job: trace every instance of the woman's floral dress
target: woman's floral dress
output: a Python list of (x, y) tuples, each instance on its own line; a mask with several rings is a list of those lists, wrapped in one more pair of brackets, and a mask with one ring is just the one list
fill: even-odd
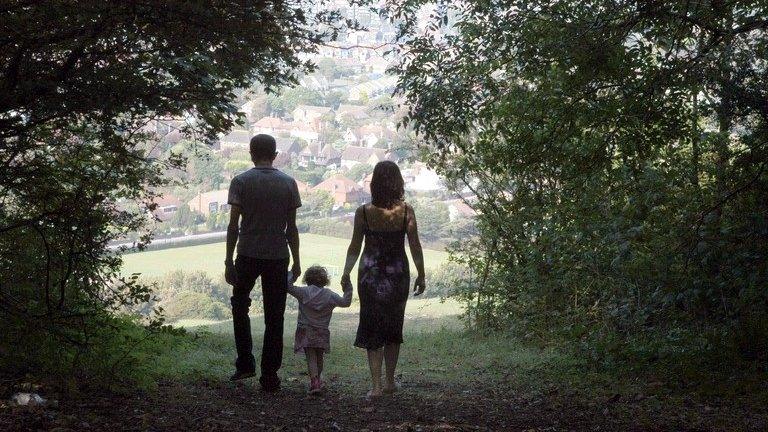
[(358, 270), (358, 293), (360, 301), (360, 320), (354, 345), (359, 348), (378, 349), (387, 344), (399, 344), (403, 342), (402, 334), (406, 302), (408, 298), (410, 278), (408, 257), (405, 252), (405, 239), (407, 223), (407, 210), (404, 216), (402, 229), (397, 231), (374, 231), (369, 228), (365, 206), (363, 212), (365, 223), (365, 244)]

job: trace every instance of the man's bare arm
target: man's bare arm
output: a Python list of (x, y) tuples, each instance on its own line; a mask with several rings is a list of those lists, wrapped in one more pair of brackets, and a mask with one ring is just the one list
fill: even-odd
[(239, 234), (239, 221), (241, 214), (240, 206), (235, 205), (231, 205), (229, 224), (228, 224), (226, 240), (227, 240), (225, 261), (228, 262), (232, 261)]
[(230, 218), (227, 230), (226, 243), (225, 270), (225, 280), (233, 286), (236, 282), (236, 276), (234, 270), (233, 256), (239, 235), (239, 222), (241, 214), (241, 210), (239, 206), (235, 205), (231, 205), (230, 214)]
[(298, 229), (296, 223), (296, 209), (289, 211), (286, 229), (286, 235), (292, 258), (293, 262), (291, 271), (295, 282), (301, 274), (300, 254), (299, 253), (300, 245)]

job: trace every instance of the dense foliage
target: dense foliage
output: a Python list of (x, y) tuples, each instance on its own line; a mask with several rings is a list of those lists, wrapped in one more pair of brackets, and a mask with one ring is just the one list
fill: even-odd
[(710, 353), (729, 346), (747, 358), (765, 356), (768, 321), (768, 104), (768, 2), (762, 1), (527, 1), (438, 3), (427, 26), (419, 27), (408, 17), (427, 1), (390, 2), (389, 14), (403, 21), (399, 89), (411, 108), (408, 117), (423, 140), (433, 165), (451, 180), (456, 189), (476, 194), (481, 236), (477, 242), (463, 245), (464, 255), (482, 281), (465, 293), (479, 322), (496, 327), (522, 320), (524, 331), (566, 329), (571, 339), (662, 339), (661, 346), (691, 340)]
[[(151, 137), (157, 121), (184, 120), (183, 133), (202, 142), (231, 128), (236, 120), (235, 91), (257, 81), (269, 89), (296, 81), (296, 74), (312, 66), (298, 58), (301, 52), (313, 50), (317, 42), (334, 38), (339, 28), (339, 14), (328, 12), (313, 14), (302, 0), (283, 2), (200, 1), (196, 2), (10, 1), (0, 9), (0, 90), (0, 323), (0, 372), (17, 376), (29, 371), (45, 372), (47, 366), (76, 370), (80, 365), (114, 359), (95, 344), (108, 344), (117, 353), (131, 350), (136, 330), (122, 338), (113, 333), (125, 327), (115, 313), (151, 300), (150, 288), (118, 277), (119, 256), (107, 250), (107, 243), (125, 233), (140, 231), (147, 221), (154, 189), (167, 184), (166, 172), (183, 166), (183, 158), (162, 156)], [(201, 177), (206, 175), (205, 165), (194, 165)], [(26, 346), (25, 350), (8, 350), (9, 346)]]
[[(185, 272), (177, 270), (166, 273), (163, 277), (147, 279), (147, 282), (153, 284), (154, 301), (143, 306), (138, 312), (145, 315), (151, 314), (152, 309), (159, 306), (163, 308), (165, 318), (171, 322), (183, 319), (195, 319), (222, 320), (231, 318), (230, 303), (231, 287), (221, 276), (218, 280), (214, 280), (203, 271)], [(257, 309), (260, 303), (257, 297), (254, 308)]]

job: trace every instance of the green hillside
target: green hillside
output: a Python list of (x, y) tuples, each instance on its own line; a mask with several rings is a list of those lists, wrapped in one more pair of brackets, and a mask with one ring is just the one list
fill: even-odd
[[(126, 254), (124, 257), (123, 274), (140, 273), (147, 276), (158, 276), (173, 270), (183, 270), (187, 271), (202, 270), (208, 273), (213, 277), (218, 277), (224, 270), (225, 242), (216, 243)], [(332, 275), (337, 276), (342, 272), (349, 240), (345, 239), (312, 234), (302, 234), (300, 238), (302, 264), (304, 268), (314, 264), (326, 265)], [(425, 266), (429, 268), (435, 268), (446, 261), (449, 254), (443, 251), (424, 250)], [(411, 262), (412, 271), (415, 268)]]

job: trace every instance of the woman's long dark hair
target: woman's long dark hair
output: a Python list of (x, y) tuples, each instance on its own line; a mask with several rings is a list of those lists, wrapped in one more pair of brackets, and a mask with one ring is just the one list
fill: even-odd
[(404, 181), (399, 168), (394, 162), (388, 161), (381, 161), (375, 166), (370, 186), (372, 198), (372, 203), (375, 207), (390, 209), (403, 200), (404, 196)]

